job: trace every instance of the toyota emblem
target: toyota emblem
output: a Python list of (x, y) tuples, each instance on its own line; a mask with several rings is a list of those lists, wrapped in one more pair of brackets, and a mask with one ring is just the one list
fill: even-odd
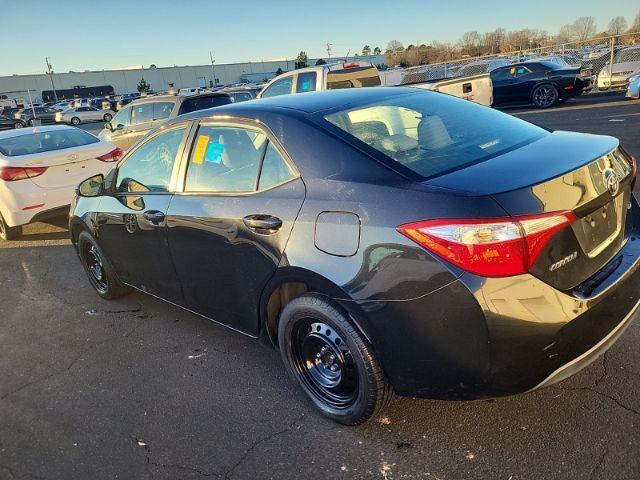
[(620, 182), (618, 177), (612, 169), (608, 169), (603, 172), (604, 182), (607, 189), (612, 196), (616, 196), (619, 190)]

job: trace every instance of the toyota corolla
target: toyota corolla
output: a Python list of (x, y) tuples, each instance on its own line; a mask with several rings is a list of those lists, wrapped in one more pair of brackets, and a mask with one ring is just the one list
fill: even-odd
[(324, 415), (344, 424), (359, 424), (381, 411), (394, 394), (439, 399), (472, 399), (520, 393), (558, 382), (589, 364), (614, 343), (636, 314), (640, 297), (640, 209), (632, 193), (636, 164), (615, 138), (546, 130), (497, 111), (439, 93), (407, 88), (374, 88), (290, 95), (226, 106), (178, 117), (148, 135), (126, 154), (106, 178), (98, 174), (80, 185), (70, 221), (71, 238), (91, 283), (99, 295), (110, 300), (137, 289), (276, 346), (291, 376)]

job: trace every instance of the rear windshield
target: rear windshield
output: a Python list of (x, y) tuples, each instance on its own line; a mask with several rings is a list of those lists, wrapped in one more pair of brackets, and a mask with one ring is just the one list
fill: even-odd
[(0, 139), (0, 153), (6, 156), (18, 156), (35, 154), (75, 147), (96, 143), (100, 141), (99, 139), (85, 131), (78, 129), (64, 129), (60, 130), (48, 131), (37, 133), (26, 134)]
[(231, 103), (231, 100), (228, 96), (216, 95), (215, 96), (195, 97), (197, 98), (188, 99), (183, 102), (179, 111), (179, 114), (183, 114), (219, 106)]
[(332, 71), (329, 71), (327, 75), (327, 89), (339, 89), (348, 88), (367, 87), (380, 86), (381, 84), (380, 78), (375, 67), (370, 66), (364, 67), (350, 68)]
[(355, 144), (362, 141), (383, 155), (382, 160), (403, 166), (424, 179), (452, 171), (510, 151), (548, 134), (546, 130), (514, 117), (469, 101), (434, 92), (417, 92), (366, 105), (339, 111), (325, 115), (324, 119), (348, 134), (347, 139), (352, 138)]

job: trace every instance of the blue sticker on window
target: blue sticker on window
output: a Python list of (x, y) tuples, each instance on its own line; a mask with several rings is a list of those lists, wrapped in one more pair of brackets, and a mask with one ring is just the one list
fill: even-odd
[(308, 81), (303, 81), (302, 84), (302, 89), (305, 90), (309, 90), (310, 88), (310, 82)]
[(205, 154), (205, 161), (208, 162), (219, 164), (222, 162), (222, 155), (225, 149), (224, 144), (216, 142), (210, 142), (207, 147)]

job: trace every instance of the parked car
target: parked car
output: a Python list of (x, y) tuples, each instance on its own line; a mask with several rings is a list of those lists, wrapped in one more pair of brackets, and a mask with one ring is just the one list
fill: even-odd
[(409, 73), (403, 79), (401, 85), (431, 90), (457, 96), (486, 106), (491, 106), (493, 99), (493, 91), (492, 82), (489, 74), (481, 74), (456, 78), (458, 77), (435, 80), (425, 80), (425, 73)]
[(640, 69), (627, 79), (627, 83), (626, 98), (636, 99), (640, 99)]
[(73, 108), (71, 106), (72, 101), (67, 99), (68, 100), (61, 100), (51, 105), (51, 109), (52, 108), (59, 111), (63, 111), (69, 108)]
[(36, 107), (26, 107), (17, 111), (14, 115), (14, 119), (19, 120), (26, 125), (34, 125), (34, 120), (38, 120), (42, 123), (55, 123), (55, 116), (58, 110), (50, 107), (38, 106)]
[(74, 196), (75, 186), (88, 175), (105, 174), (111, 167), (113, 162), (119, 159), (122, 152), (110, 143), (102, 141), (89, 133), (76, 128), (65, 126), (45, 126), (0, 132), (0, 239), (9, 240), (20, 236), (23, 225), (60, 214), (68, 207)]
[(361, 423), (382, 410), (394, 393), (427, 398), (468, 399), (515, 394), (558, 382), (580, 370), (609, 348), (629, 324), (640, 304), (640, 207), (632, 194), (636, 164), (613, 137), (548, 131), (501, 112), (450, 96), (412, 88), (380, 87), (282, 96), (196, 112), (168, 121), (131, 149), (107, 177), (96, 176), (82, 183), (70, 217), (71, 239), (92, 286), (102, 298), (113, 299), (135, 288), (277, 346), (290, 375), (320, 411), (333, 420), (350, 425)]
[(627, 79), (637, 70), (640, 69), (640, 45), (623, 48), (618, 50), (614, 54), (614, 58), (611, 70), (611, 77), (609, 72), (610, 66), (609, 60), (600, 71), (597, 78), (597, 85), (600, 90), (606, 90), (610, 88), (625, 88)]
[(511, 63), (507, 58), (491, 58), (493, 59), (481, 60), (469, 63), (463, 66), (455, 73), (454, 77), (463, 77), (472, 76), (489, 73), (497, 68), (507, 65)]
[(227, 93), (212, 92), (202, 94), (186, 96), (182, 95), (173, 95), (157, 96), (142, 98), (133, 102), (118, 112), (99, 134), (100, 138), (114, 143), (121, 148), (125, 150), (158, 125), (173, 117), (198, 110), (211, 108), (232, 103), (231, 97)]
[(503, 106), (533, 104), (536, 108), (547, 108), (572, 97), (581, 94), (592, 86), (592, 78), (588, 76), (582, 77), (580, 67), (562, 67), (555, 63), (546, 61), (521, 63), (499, 68), (491, 72), (490, 76), (493, 84), (493, 106)]
[(227, 87), (217, 91), (225, 93), (229, 95), (233, 100), (233, 102), (241, 102), (251, 100), (257, 98), (262, 88), (256, 87)]
[(57, 112), (55, 116), (55, 121), (59, 123), (64, 123), (76, 126), (82, 123), (101, 121), (106, 122), (110, 122), (116, 113), (111, 110), (98, 109), (98, 108), (90, 106), (85, 106), (83, 107), (71, 108), (61, 112)]
[(381, 79), (375, 66), (368, 62), (347, 62), (327, 64), (299, 69), (279, 75), (267, 83), (257, 97), (263, 98), (285, 94), (348, 88), (381, 86)]
[(26, 125), (21, 120), (17, 120), (9, 116), (4, 115), (0, 114), (0, 130), (5, 129), (11, 129), (22, 128)]

